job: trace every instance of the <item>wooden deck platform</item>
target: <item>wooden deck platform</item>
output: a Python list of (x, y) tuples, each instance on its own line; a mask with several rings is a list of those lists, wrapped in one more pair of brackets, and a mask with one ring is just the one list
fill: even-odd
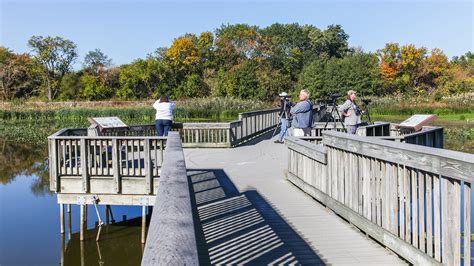
[(288, 161), (288, 151), (286, 145), (276, 144), (267, 139), (252, 145), (248, 145), (232, 149), (184, 149), (189, 176), (193, 185), (200, 220), (205, 240), (201, 245), (208, 251), (211, 264), (270, 263), (335, 264), (357, 264), (362, 265), (373, 264), (383, 265), (406, 264), (405, 261), (362, 233), (286, 180)]

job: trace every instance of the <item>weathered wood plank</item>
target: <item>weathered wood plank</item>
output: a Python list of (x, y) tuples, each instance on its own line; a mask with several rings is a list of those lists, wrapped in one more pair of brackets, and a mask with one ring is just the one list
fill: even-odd
[(405, 186), (404, 169), (402, 165), (397, 165), (398, 188), (399, 200), (399, 207), (400, 209), (399, 214), (399, 218), (400, 224), (398, 236), (402, 239), (405, 240), (405, 210)]
[(426, 252), (425, 243), (425, 190), (424, 192), (425, 187), (424, 182), (425, 184), (425, 173), (424, 173), (420, 171), (418, 177), (419, 175), (419, 187), (418, 185), (419, 191), (419, 229), (420, 227), (419, 234), (419, 248), (424, 252)]
[(150, 140), (144, 140), (144, 164), (145, 178), (146, 190), (148, 193), (152, 193), (153, 181), (152, 176), (153, 178), (152, 169), (152, 165), (150, 149)]
[(454, 265), (460, 264), (460, 257), (461, 253), (460, 242), (461, 236), (460, 217), (460, 199), (461, 195), (460, 190), (460, 182), (443, 176), (442, 180), (443, 194), (443, 203), (442, 207), (443, 211), (442, 224), (443, 231), (442, 238), (443, 236), (442, 247), (442, 260), (443, 264)]
[(364, 155), (405, 165), (413, 168), (446, 176), (450, 176), (452, 178), (464, 180), (468, 182), (474, 182), (474, 155), (471, 154), (415, 145), (386, 141), (378, 139), (364, 137), (332, 131), (325, 131), (323, 141), (324, 145), (346, 150)]
[(185, 161), (180, 139), (177, 133), (171, 132), (168, 137), (167, 144), (165, 151), (165, 159), (160, 180), (160, 185), (157, 193), (154, 210), (150, 224), (142, 262), (142, 265), (196, 265), (199, 263), (191, 202), (191, 196), (187, 177)]
[(464, 205), (463, 203), (464, 221), (463, 244), (464, 248), (463, 249), (463, 255), (464, 265), (466, 266), (471, 265), (471, 209), (471, 184), (466, 182), (464, 184)]
[(434, 219), (434, 255), (436, 260), (441, 261), (441, 215), (440, 202), (441, 198), (440, 189), (440, 176), (436, 175), (434, 176), (433, 177), (433, 205), (434, 213), (433, 211)]
[(426, 177), (426, 185), (425, 183), (426, 191), (426, 243), (427, 251), (426, 251), (429, 256), (433, 256), (433, 207), (432, 182), (432, 174), (427, 172)]
[(388, 231), (367, 220), (367, 219), (355, 212), (343, 204), (315, 188), (307, 184), (296, 175), (289, 173), (289, 181), (291, 182), (307, 193), (312, 196), (317, 200), (321, 202), (339, 215), (343, 217), (351, 223), (367, 233), (381, 243), (391, 248), (395, 252), (399, 254), (411, 263), (417, 265), (440, 265), (434, 259), (402, 240)]
[(89, 174), (88, 170), (88, 152), (87, 147), (88, 147), (85, 139), (81, 139), (80, 141), (81, 159), (81, 164), (82, 184), (82, 189), (85, 193), (89, 192), (90, 186)]
[(418, 248), (419, 246), (418, 235), (419, 237), (419, 225), (418, 220), (419, 222), (418, 209), (418, 201), (419, 197), (418, 192), (418, 181), (417, 174), (416, 170), (412, 169), (410, 170), (411, 174), (412, 196), (412, 245)]

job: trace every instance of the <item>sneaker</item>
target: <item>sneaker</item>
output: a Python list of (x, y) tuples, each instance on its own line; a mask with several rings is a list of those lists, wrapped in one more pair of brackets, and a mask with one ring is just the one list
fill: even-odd
[(283, 141), (275, 140), (274, 143), (281, 143), (279, 144), (285, 143)]

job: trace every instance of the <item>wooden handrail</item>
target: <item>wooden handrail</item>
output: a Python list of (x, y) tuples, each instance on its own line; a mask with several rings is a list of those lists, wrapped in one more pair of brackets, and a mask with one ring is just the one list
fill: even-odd
[(474, 155), (450, 150), (440, 149), (405, 143), (391, 142), (379, 139), (353, 135), (334, 131), (325, 131), (323, 134), (323, 141), (324, 145), (346, 150), (354, 153), (395, 163), (400, 164), (418, 169), (435, 173), (471, 183), (474, 182)]
[(162, 170), (159, 187), (150, 224), (142, 262), (142, 265), (197, 265), (199, 263), (191, 202), (191, 197), (187, 175), (185, 161), (180, 136), (175, 132), (171, 132), (168, 137), (167, 146), (165, 150), (165, 159)]
[(461, 254), (466, 265), (470, 265), (471, 205), (471, 184), (474, 179), (474, 155), (470, 154), (405, 143), (394, 142), (372, 137), (364, 137), (333, 131), (324, 131), (322, 145), (307, 143), (303, 140), (290, 137), (285, 140), (289, 149), (289, 160), (288, 179), (293, 183), (359, 228), (409, 261), (414, 264), (440, 264), (457, 265), (461, 263)]

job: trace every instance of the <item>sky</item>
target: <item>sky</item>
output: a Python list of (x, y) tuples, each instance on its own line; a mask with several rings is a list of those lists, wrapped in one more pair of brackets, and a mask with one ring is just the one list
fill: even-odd
[(60, 36), (73, 41), (77, 44), (79, 55), (76, 66), (81, 64), (87, 52), (98, 48), (112, 59), (115, 65), (130, 63), (135, 59), (145, 57), (160, 47), (169, 47), (174, 39), (186, 33), (199, 33), (205, 31), (212, 31), (224, 24), (245, 23), (263, 28), (274, 23), (289, 23), (310, 24), (324, 30), (329, 24), (340, 24), (349, 36), (349, 46), (363, 47), (364, 51), (373, 52), (383, 47), (387, 42), (396, 42), (402, 45), (410, 43), (428, 48), (440, 48), (450, 58), (473, 50), (474, 38), (474, 0), (455, 1), (405, 0), (392, 1), (382, 0), (349, 1), (345, 0), (292, 0), (282, 1), (230, 0), (212, 1), (192, 0), (162, 1), (140, 0), (136, 1), (114, 0), (0, 0), (0, 44), (17, 53), (31, 52), (26, 42), (34, 35), (51, 36)]

